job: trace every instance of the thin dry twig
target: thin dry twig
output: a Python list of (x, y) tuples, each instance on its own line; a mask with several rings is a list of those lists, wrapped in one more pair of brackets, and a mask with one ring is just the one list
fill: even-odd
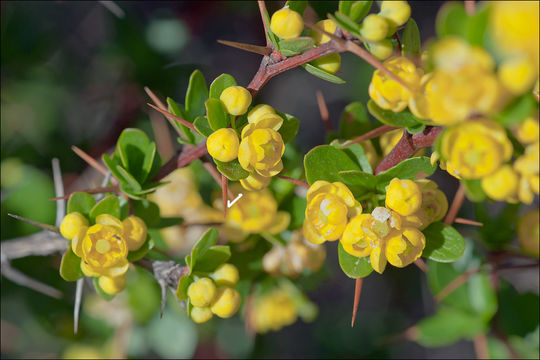
[(282, 175), (276, 175), (276, 177), (292, 183), (296, 185), (308, 188), (310, 187), (308, 183), (306, 181), (295, 179)]
[(366, 133), (351, 140), (346, 142), (343, 147), (347, 147), (353, 145), (353, 144), (363, 142), (363, 141), (378, 137), (388, 132), (399, 128), (389, 125), (383, 125), (381, 126), (376, 128)]
[(198, 133), (200, 132), (195, 128), (193, 124), (188, 121), (173, 114), (165, 110), (163, 110), (156, 106), (152, 104), (147, 103), (147, 105), (158, 111), (163, 114), (167, 117), (169, 118), (169, 117), (179, 122), (183, 125)]
[(331, 127), (329, 112), (323, 95), (321, 91), (317, 91), (316, 94), (317, 102), (322, 120), (325, 127), (327, 131), (332, 131), (332, 125)]
[(419, 258), (415, 260), (414, 263), (422, 272), (426, 273), (428, 270), (428, 269), (424, 261), (420, 258)]
[(362, 288), (363, 280), (363, 278), (359, 278), (355, 280), (355, 289), (353, 305), (353, 310), (351, 322), (351, 327), (354, 327), (355, 320), (357, 315), (357, 311)]
[(268, 47), (255, 45), (251, 44), (237, 42), (224, 40), (217, 40), (218, 43), (235, 48), (249, 52), (254, 53), (261, 55), (266, 56), (270, 55), (272, 53), (272, 49)]
[(474, 221), (469, 219), (459, 218), (461, 217), (456, 217), (454, 221), (454, 223), (457, 223), (469, 225), (482, 227), (484, 224), (480, 222)]
[(465, 190), (464, 186), (460, 183), (453, 200), (449, 210), (444, 220), (444, 223), (449, 226), (453, 223), (459, 210), (461, 207), (465, 199)]
[(16, 219), (30, 224), (39, 228), (53, 232), (59, 233), (59, 228), (48, 224), (40, 223), (36, 221), (29, 219), (25, 218), (21, 216), (9, 213), (7, 215), (12, 217)]

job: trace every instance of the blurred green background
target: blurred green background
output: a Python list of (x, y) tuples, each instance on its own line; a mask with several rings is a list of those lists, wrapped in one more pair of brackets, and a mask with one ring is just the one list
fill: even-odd
[[(256, 2), (225, 1), (169, 2), (164, 1), (18, 2), (2, 1), (1, 10), (1, 240), (9, 239), (35, 232), (35, 228), (6, 216), (9, 212), (49, 224), (54, 224), (55, 210), (51, 168), (51, 158), (59, 158), (67, 192), (97, 185), (94, 174), (69, 148), (75, 144), (95, 158), (111, 149), (123, 128), (139, 127), (152, 136), (145, 85), (161, 97), (183, 98), (191, 72), (198, 67), (209, 82), (222, 73), (232, 74), (240, 85), (247, 85), (259, 66), (260, 56), (217, 44), (217, 38), (262, 45), (265, 41)], [(246, 335), (239, 317), (196, 325), (189, 320), (174, 299), (170, 297), (163, 319), (159, 318), (159, 289), (150, 274), (142, 270), (130, 277), (127, 292), (109, 304), (86, 288), (79, 334), (73, 335), (74, 283), (63, 282), (58, 273), (60, 256), (34, 257), (16, 260), (11, 265), (25, 273), (61, 290), (65, 296), (58, 301), (2, 279), (1, 326), (1, 357), (17, 358), (68, 357), (84, 354), (90, 357), (109, 355), (149, 358), (190, 357), (200, 358), (253, 357), (267, 358), (314, 357), (372, 357), (395, 358), (473, 357), (473, 343), (461, 340), (453, 345), (434, 349), (391, 338), (434, 311), (434, 302), (422, 273), (414, 265), (403, 269), (389, 268), (382, 277), (375, 273), (365, 279), (356, 326), (350, 327), (354, 282), (339, 270), (335, 246), (328, 246), (326, 264), (308, 295), (319, 307), (319, 316), (312, 324), (298, 322), (278, 332), (252, 338)], [(344, 85), (330, 84), (310, 75), (302, 69), (294, 69), (271, 80), (258, 95), (257, 102), (270, 104), (283, 112), (296, 115), (302, 121), (296, 142), (303, 153), (324, 141), (325, 133), (315, 98), (316, 90), (322, 90), (328, 105), (332, 122), (336, 127), (343, 108), (352, 101), (366, 102), (372, 68), (350, 54), (344, 54), (339, 75), (348, 82)], [(413, 17), (419, 25), (424, 40), (433, 35), (434, 21), (441, 2), (411, 2)], [(312, 16), (323, 17), (337, 8), (337, 2), (314, 1)], [(447, 194), (453, 193), (457, 184), (440, 173), (437, 178), (447, 182)], [(268, 2), (270, 13), (281, 7), (284, 2)]]

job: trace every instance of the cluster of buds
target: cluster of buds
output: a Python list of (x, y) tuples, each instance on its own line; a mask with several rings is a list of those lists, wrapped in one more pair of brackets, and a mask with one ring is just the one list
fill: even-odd
[(361, 257), (369, 256), (372, 268), (382, 274), (388, 262), (397, 267), (403, 267), (409, 265), (421, 255), (425, 245), (425, 237), (421, 231), (431, 223), (442, 219), (448, 209), (448, 203), (445, 195), (439, 190), (434, 182), (427, 180), (412, 181), (394, 178), (387, 187), (385, 203), (387, 207), (377, 207), (369, 214), (363, 214), (360, 206), (352, 206), (356, 201), (346, 186), (341, 183), (329, 183), (322, 181), (315, 182), (308, 191), (308, 203), (304, 225), (304, 236), (313, 243), (321, 243), (327, 240), (340, 240), (345, 251), (354, 256)]
[(368, 49), (377, 59), (384, 60), (391, 56), (393, 52), (393, 46), (390, 39), (398, 27), (406, 23), (410, 17), (411, 9), (407, 1), (382, 1), (379, 14), (371, 14), (365, 17), (360, 27), (360, 34)]
[(273, 331), (277, 331), (286, 326), (293, 324), (298, 319), (298, 311), (292, 299), (284, 290), (278, 288), (260, 295), (255, 298), (253, 310), (250, 314), (250, 322), (257, 333), (265, 333), (271, 330)]
[(316, 245), (309, 242), (304, 239), (300, 231), (296, 231), (286, 246), (275, 246), (268, 252), (264, 256), (262, 261), (264, 270), (274, 276), (283, 275), (292, 278), (298, 277), (306, 268), (315, 273), (320, 269), (326, 256), (326, 252), (324, 247), (320, 245)]
[[(253, 191), (243, 192), (243, 196), (227, 211), (224, 225), (222, 231), (226, 238), (234, 242), (242, 241), (249, 234), (255, 234), (265, 232), (271, 234), (277, 234), (288, 228), (290, 221), (290, 213), (283, 211), (278, 211), (278, 204), (271, 192), (267, 188), (259, 191)], [(241, 192), (240, 186), (234, 183), (231, 187), (232, 192)], [(222, 206), (222, 202), (217, 199), (215, 201), (216, 207)]]
[(233, 264), (226, 263), (221, 265), (208, 277), (203, 277), (190, 284), (187, 293), (192, 308), (190, 314), (192, 320), (197, 323), (203, 323), (208, 321), (215, 315), (221, 318), (228, 318), (233, 316), (238, 310), (241, 304), (242, 299), (238, 291), (234, 289), (239, 279), (239, 274), (237, 269)]
[(74, 254), (81, 258), (81, 270), (87, 277), (98, 277), (100, 287), (107, 293), (113, 295), (122, 291), (126, 285), (125, 275), (128, 269), (129, 263), (127, 259), (128, 252), (137, 250), (144, 244), (147, 234), (147, 227), (143, 220), (135, 216), (130, 216), (122, 221), (112, 215), (106, 214), (98, 215), (95, 220), (95, 224), (91, 225), (88, 219), (79, 212), (72, 212), (65, 216), (60, 226), (60, 232), (63, 237), (71, 241), (70, 245)]

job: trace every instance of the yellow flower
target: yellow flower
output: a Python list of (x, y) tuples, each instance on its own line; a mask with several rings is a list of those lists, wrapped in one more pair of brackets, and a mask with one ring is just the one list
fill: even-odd
[(280, 289), (276, 289), (256, 297), (254, 303), (254, 307), (249, 320), (253, 326), (257, 333), (263, 334), (271, 330), (273, 331), (277, 331), (284, 327), (292, 324), (297, 320), (298, 314), (296, 307), (293, 301), (287, 293)]
[(283, 39), (288, 39), (298, 37), (302, 31), (304, 26), (302, 18), (298, 12), (291, 10), (287, 7), (277, 10), (271, 17), (270, 25), (271, 31), (279, 37)]
[(504, 165), (494, 173), (482, 179), (481, 185), (486, 194), (492, 199), (501, 201), (514, 198), (518, 189), (518, 183), (519, 179), (517, 174), (510, 165)]
[(70, 240), (78, 234), (80, 229), (81, 228), (89, 225), (88, 219), (78, 212), (73, 212), (66, 215), (62, 221), (60, 227), (60, 232), (63, 237)]
[(392, 43), (390, 39), (383, 39), (383, 40), (376, 42), (369, 42), (369, 49), (370, 53), (378, 59), (381, 60), (385, 60), (390, 57), (393, 53), (394, 49)]
[(264, 114), (255, 114), (255, 116), (252, 116), (251, 121), (248, 118), (249, 124), (257, 124), (256, 128), (268, 128), (277, 131), (279, 130), (283, 123), (283, 118), (277, 114), (273, 113), (268, 113)]
[(459, 37), (453, 36), (448, 36), (438, 41), (433, 45), (432, 54), (432, 60), (434, 67), (447, 73), (454, 73), (458, 72), (463, 68), (467, 66), (476, 67), (484, 71), (490, 72), (494, 70), (495, 64), (490, 54), (484, 49), (478, 46), (471, 46), (466, 41)]
[(518, 198), (521, 202), (529, 204), (533, 201), (534, 194), (539, 194), (539, 156), (540, 148), (538, 140), (537, 142), (528, 145), (525, 150), (525, 153), (514, 162), (513, 167), (520, 175), (518, 191)]
[(204, 307), (209, 306), (216, 296), (217, 293), (215, 283), (209, 278), (205, 277), (198, 280), (190, 284), (188, 288), (187, 294), (191, 303), (195, 306), (200, 307)]
[(251, 172), (255, 171), (259, 174), (265, 177), (274, 176), (278, 174), (283, 168), (281, 158), (284, 152), (285, 147), (281, 136), (278, 132), (270, 128), (261, 127), (261, 122), (254, 124), (250, 124), (245, 127), (242, 132), (242, 140), (240, 144), (238, 155), (238, 159), (242, 167), (246, 170)]
[(211, 134), (208, 138), (206, 143), (209, 154), (214, 158), (220, 161), (224, 162), (228, 162), (233, 160), (237, 158), (238, 154), (239, 146), (239, 141), (238, 137), (236, 133), (233, 129), (229, 128), (221, 128)]
[(111, 295), (115, 295), (119, 293), (126, 288), (126, 276), (124, 275), (114, 277), (102, 276), (99, 277), (98, 282), (102, 290)]
[(425, 242), (426, 240), (424, 234), (416, 228), (407, 227), (400, 231), (395, 231), (390, 234), (386, 240), (385, 254), (387, 259), (393, 266), (400, 267), (405, 267), (420, 257), (425, 246)]
[(450, 174), (459, 176), (468, 179), (478, 179), (491, 174), (497, 170), (501, 166), (504, 161), (509, 160), (512, 154), (512, 146), (503, 127), (496, 123), (485, 119), (475, 119), (457, 125), (445, 131), (441, 144), (441, 154), (446, 160), (447, 170)]
[(538, 74), (538, 63), (535, 64), (532, 59), (524, 56), (518, 56), (505, 59), (500, 65), (498, 71), (498, 76), (502, 84), (514, 95), (520, 95), (531, 89)]
[(378, 15), (388, 20), (392, 25), (395, 28), (406, 23), (410, 17), (411, 9), (407, 1), (382, 1), (381, 6), (381, 10)]
[(401, 180), (398, 178), (393, 178), (387, 188), (386, 193), (386, 206), (404, 217), (412, 214), (420, 208), (422, 203), (422, 193), (416, 183), (410, 180)]
[(305, 218), (303, 226), (303, 234), (307, 240), (315, 244), (320, 244), (326, 241), (334, 241), (340, 238), (348, 221), (348, 217), (361, 213), (362, 208), (358, 201), (355, 200), (351, 192), (343, 183), (339, 182), (330, 183), (326, 181), (319, 180), (312, 184), (307, 193), (307, 206), (305, 212)]
[(274, 108), (269, 105), (265, 104), (258, 104), (250, 110), (247, 117), (249, 123), (257, 123), (260, 118), (265, 115), (272, 114), (276, 114)]
[(271, 178), (272, 177), (265, 177), (255, 172), (252, 172), (249, 176), (245, 178), (240, 180), (240, 182), (243, 188), (249, 191), (256, 191), (261, 190), (267, 187), (270, 182)]
[(220, 99), (224, 105), (228, 113), (235, 116), (245, 114), (251, 103), (252, 99), (251, 93), (246, 89), (240, 86), (230, 86), (223, 91), (220, 96)]
[[(337, 26), (333, 21), (329, 19), (325, 19), (318, 22), (314, 25), (329, 33), (334, 34), (336, 30)], [(315, 45), (317, 46), (325, 43), (329, 41), (330, 41), (330, 37), (324, 34), (320, 33), (316, 31), (312, 31), (311, 33), (311, 37), (315, 40)]]
[(528, 117), (517, 127), (516, 132), (516, 136), (519, 141), (525, 144), (533, 143), (538, 141), (540, 137), (540, 131), (539, 120), (536, 118)]
[[(399, 112), (403, 110), (407, 107), (409, 101), (412, 97), (412, 93), (380, 70), (376, 70), (373, 74), (372, 80), (369, 87), (369, 94), (372, 100), (380, 107), (387, 110), (391, 110), (395, 112)], [(420, 81), (423, 74), (422, 70), (417, 68), (411, 61), (404, 57), (398, 57), (387, 60), (383, 64), (387, 69), (402, 79), (411, 89), (415, 90), (420, 87)]]
[(254, 233), (268, 232), (272, 234), (279, 233), (288, 227), (290, 220), (290, 216), (287, 212), (277, 211), (277, 203), (272, 194), (267, 188), (261, 191), (242, 191), (238, 185), (234, 184), (230, 189), (235, 193), (243, 192), (243, 196), (232, 206), (227, 211), (225, 222), (225, 226), (223, 231), (231, 241), (239, 241), (244, 239), (247, 234)]
[(134, 251), (139, 249), (144, 243), (146, 239), (147, 233), (147, 229), (146, 225), (142, 219), (135, 216), (131, 216), (123, 220), (122, 225), (123, 223), (124, 235), (126, 240), (127, 246), (129, 251)]
[(212, 313), (222, 318), (228, 318), (234, 315), (238, 310), (241, 304), (242, 299), (239, 293), (235, 290), (229, 287), (220, 287), (217, 289), (217, 293), (211, 305), (211, 309)]
[(194, 306), (191, 311), (190, 315), (192, 320), (196, 323), (203, 323), (209, 321), (213, 316), (213, 314), (209, 307), (200, 307)]
[(226, 263), (219, 266), (210, 276), (218, 286), (227, 286), (231, 287), (235, 286), (239, 279), (239, 274), (238, 270), (233, 264)]
[(539, 243), (540, 233), (539, 218), (540, 214), (539, 210), (532, 210), (527, 213), (519, 220), (518, 227), (518, 234), (519, 242), (521, 246), (526, 252), (539, 256)]
[(88, 226), (83, 226), (79, 227), (79, 232), (72, 238), (71, 245), (72, 250), (78, 257), (82, 257), (82, 241), (84, 238), (88, 229)]
[(341, 63), (341, 58), (339, 53), (332, 54), (326, 55), (310, 62), (310, 64), (331, 74), (335, 73), (339, 70)]
[(388, 36), (389, 25), (388, 21), (383, 17), (376, 14), (370, 14), (365, 17), (360, 27), (360, 34), (366, 41), (371, 42), (376, 42), (384, 39)]
[(82, 256), (81, 269), (92, 276), (101, 275), (112, 277), (123, 275), (128, 270), (127, 251), (127, 247), (122, 227), (111, 225), (96, 224), (88, 228), (82, 243)]
[(443, 219), (448, 209), (448, 201), (444, 193), (440, 190), (435, 182), (425, 179), (415, 181), (418, 186), (419, 186), (422, 193), (422, 204), (420, 209), (410, 216), (408, 216), (403, 220), (407, 224), (422, 230), (432, 223)]

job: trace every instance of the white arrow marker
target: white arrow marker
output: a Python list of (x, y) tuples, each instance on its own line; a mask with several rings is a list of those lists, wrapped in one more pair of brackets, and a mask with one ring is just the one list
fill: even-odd
[(227, 207), (229, 208), (240, 199), (243, 195), (241, 192), (232, 202), (229, 200), (227, 200)]

